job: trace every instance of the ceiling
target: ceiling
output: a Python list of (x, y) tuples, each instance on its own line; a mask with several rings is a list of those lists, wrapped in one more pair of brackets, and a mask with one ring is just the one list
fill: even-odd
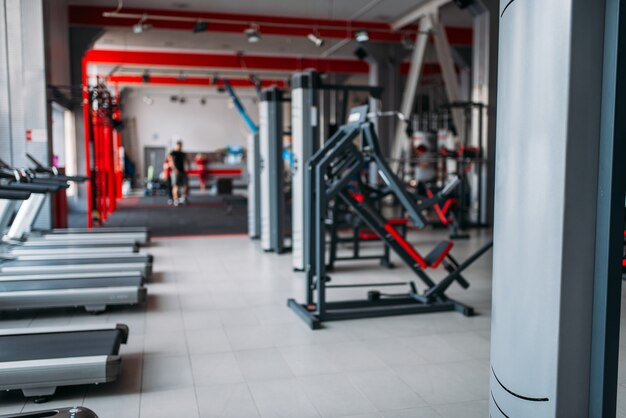
[[(139, 34), (134, 34), (130, 28), (111, 27), (107, 29), (105, 33), (93, 46), (97, 49), (123, 49), (179, 51), (181, 50), (203, 52), (233, 52), (240, 51), (255, 55), (294, 55), (294, 51), (303, 56), (322, 56), (325, 52), (342, 40), (336, 39), (326, 39), (324, 44), (320, 49), (307, 39), (303, 37), (262, 35), (261, 41), (255, 44), (249, 43), (243, 34), (219, 32), (207, 32), (195, 34), (190, 32), (164, 29), (155, 29)], [(350, 42), (344, 47), (331, 54), (335, 57), (353, 57), (354, 43)]]
[[(215, 12), (249, 14), (328, 19), (363, 20), (391, 22), (404, 15), (420, 5), (425, 0), (209, 0), (123, 0), (123, 6), (132, 8), (165, 9), (206, 12)], [(97, 6), (110, 6), (113, 11), (117, 6), (117, 0), (69, 0), (67, 4), (74, 5)], [(463, 12), (451, 14), (449, 23), (458, 26), (464, 26), (471, 25), (471, 21), (465, 17)], [(451, 8), (458, 10), (455, 5)]]
[[(359, 46), (354, 40), (342, 39), (325, 39), (323, 47), (317, 47), (304, 36), (281, 36), (263, 35), (261, 30), (261, 41), (257, 43), (249, 43), (243, 34), (222, 32), (205, 32), (195, 34), (189, 31), (161, 29), (154, 28), (146, 32), (138, 34), (133, 33), (130, 27), (109, 27), (93, 47), (97, 49), (114, 49), (213, 52), (242, 52), (259, 55), (290, 55), (345, 58), (354, 58), (353, 52)], [(210, 1), (188, 0), (186, 8), (190, 10), (221, 12), (262, 13), (274, 15), (289, 14), (295, 16), (369, 19), (392, 21), (406, 11), (417, 6), (420, 1), (394, 0), (316, 0), (312, 1), (294, 0), (242, 0), (232, 1), (214, 0)], [(472, 21), (470, 14), (449, 3), (440, 10), (441, 19), (446, 26), (471, 27)], [(123, 7), (175, 7), (176, 2), (161, 0), (124, 0)], [(93, 0), (88, 3), (82, 0), (83, 5), (105, 5), (115, 6), (116, 0)], [(81, 0), (71, 0), (72, 3), (81, 3)], [(381, 14), (384, 9), (386, 15)]]

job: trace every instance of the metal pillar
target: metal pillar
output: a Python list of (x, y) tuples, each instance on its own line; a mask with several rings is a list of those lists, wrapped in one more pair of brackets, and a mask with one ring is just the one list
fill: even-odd
[(309, 242), (307, 238), (312, 236), (310, 225), (310, 219), (312, 207), (310, 197), (308, 181), (310, 177), (306, 175), (307, 163), (311, 157), (317, 150), (320, 145), (320, 123), (318, 90), (320, 86), (319, 74), (314, 70), (294, 75), (292, 79), (291, 105), (292, 113), (292, 150), (294, 158), (294, 164), (292, 176), (292, 245), (293, 269), (301, 271), (305, 269), (309, 262), (307, 255)]
[[(430, 15), (425, 15), (420, 18), (419, 23), (419, 32), (416, 38), (411, 58), (410, 65), (402, 98), (402, 103), (400, 108), (400, 112), (407, 117), (412, 114), (414, 104), (424, 59), (424, 55), (432, 27), (432, 21)], [(406, 136), (405, 127), (401, 124), (397, 124), (391, 155), (392, 160), (398, 161), (402, 156), (403, 152), (406, 148)]]
[(502, 0), (500, 4), (500, 29), (496, 173), (491, 350), (490, 413), (491, 417), (615, 417), (615, 401), (621, 276), (619, 268), (623, 246), (624, 150), (625, 124), (623, 118), (625, 91), (617, 70), (623, 68), (624, 57), (618, 57), (618, 22), (623, 22), (623, 10), (614, 11), (620, 0), (593, 1), (571, 0), (548, 2), (537, 0), (514, 1)]
[(283, 121), (282, 108), (283, 104), (282, 91), (276, 87), (272, 87), (263, 91), (261, 96), (259, 129), (261, 197), (261, 244), (264, 251), (284, 252), (284, 190), (282, 149)]
[[(438, 15), (432, 15), (431, 17), (434, 42), (441, 70), (447, 97), (449, 103), (454, 103), (460, 101), (461, 97), (458, 78), (457, 76), (451, 49), (445, 30), (439, 19)], [(460, 139), (465, 137), (465, 127), (463, 111), (459, 109), (452, 108), (452, 118), (457, 131), (457, 135)]]
[(250, 238), (257, 239), (261, 237), (261, 218), (260, 201), (261, 197), (260, 182), (260, 162), (259, 133), (250, 133), (247, 138), (247, 160), (248, 182), (248, 229)]

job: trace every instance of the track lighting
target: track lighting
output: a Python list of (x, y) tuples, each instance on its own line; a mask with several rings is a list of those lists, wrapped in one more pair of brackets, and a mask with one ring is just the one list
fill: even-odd
[(193, 29), (193, 33), (197, 33), (206, 32), (208, 27), (208, 23), (205, 21), (199, 20), (195, 22)]
[(152, 28), (152, 24), (146, 23), (147, 19), (147, 15), (143, 15), (139, 21), (139, 22), (134, 25), (133, 26), (133, 33), (138, 34), (140, 34), (149, 30)]
[(246, 36), (249, 43), (256, 43), (260, 41), (260, 35), (257, 29), (256, 25), (252, 25), (252, 26), (245, 30), (244, 32)]
[(355, 33), (355, 40), (360, 43), (364, 43), (368, 41), (369, 41), (369, 36), (368, 32), (364, 30), (360, 30)]
[(317, 34), (313, 33), (309, 33), (307, 36), (308, 39), (315, 44), (316, 47), (321, 47), (323, 46), (325, 41), (318, 36)]
[(364, 60), (368, 55), (366, 51), (363, 48), (359, 47), (352, 53), (360, 60)]

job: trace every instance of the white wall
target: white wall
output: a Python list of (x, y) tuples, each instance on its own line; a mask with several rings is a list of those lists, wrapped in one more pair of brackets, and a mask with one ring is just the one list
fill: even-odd
[[(228, 145), (240, 145), (245, 146), (248, 129), (239, 113), (229, 104), (230, 100), (226, 93), (217, 93), (215, 89), (194, 89), (164, 88), (160, 89), (134, 88), (123, 91), (122, 114), (127, 126), (122, 135), (125, 141), (131, 139), (130, 149), (126, 150), (137, 165), (137, 173), (144, 173), (143, 151), (144, 147), (165, 147), (170, 150), (178, 137), (184, 141), (184, 150), (189, 152), (200, 151), (210, 151), (226, 147)], [(238, 93), (243, 104), (252, 119), (257, 123), (258, 119), (258, 109), (256, 95), (252, 89), (241, 89)], [(171, 103), (170, 95), (185, 96), (186, 104)], [(206, 99), (205, 106), (200, 103), (201, 97)], [(145, 102), (151, 100), (151, 105)]]

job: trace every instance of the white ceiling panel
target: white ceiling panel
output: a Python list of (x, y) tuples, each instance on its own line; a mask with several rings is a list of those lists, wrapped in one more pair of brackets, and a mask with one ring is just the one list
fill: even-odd
[[(329, 19), (362, 20), (370, 20), (391, 22), (423, 3), (426, 0), (123, 0), (123, 7), (198, 11), (249, 14), (312, 18)], [(69, 0), (68, 4), (92, 6), (109, 6), (113, 11), (117, 6), (117, 0)]]

